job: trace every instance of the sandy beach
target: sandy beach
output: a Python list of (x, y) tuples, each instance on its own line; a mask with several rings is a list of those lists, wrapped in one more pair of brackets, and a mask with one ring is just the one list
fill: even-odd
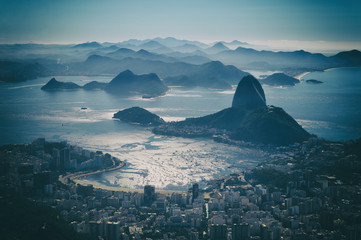
[(301, 80), (302, 77), (310, 73), (311, 72), (305, 72), (303, 73), (298, 75), (293, 78), (295, 78), (299, 80)]
[[(66, 184), (68, 183), (68, 179), (76, 184), (79, 184), (85, 186), (90, 184), (85, 180), (81, 180), (80, 178), (101, 173), (112, 171), (119, 169), (125, 166), (125, 162), (121, 162), (118, 166), (108, 169), (99, 170), (94, 172), (87, 172), (75, 173), (69, 174), (65, 176), (60, 176), (59, 179), (62, 183)], [(142, 189), (135, 189), (120, 187), (114, 187), (96, 183), (92, 183), (93, 187), (97, 189), (102, 189), (110, 191), (123, 192), (135, 192), (142, 193), (145, 191)], [(160, 190), (155, 189), (156, 192), (159, 193), (166, 195), (170, 195), (173, 193), (184, 193), (187, 191), (173, 190)]]

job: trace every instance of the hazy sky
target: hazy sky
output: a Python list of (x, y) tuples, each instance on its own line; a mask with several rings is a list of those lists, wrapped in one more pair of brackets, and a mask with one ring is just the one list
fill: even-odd
[(206, 41), (224, 40), (259, 41), (289, 40), (306, 41), (354, 42), (361, 43), (361, 0), (331, 0), (217, 0), (73, 0), (0, 0), (0, 42), (49, 42), (64, 43), (68, 42), (105, 41), (116, 42), (132, 38), (143, 39), (155, 37), (166, 37), (170, 36), (183, 39)]

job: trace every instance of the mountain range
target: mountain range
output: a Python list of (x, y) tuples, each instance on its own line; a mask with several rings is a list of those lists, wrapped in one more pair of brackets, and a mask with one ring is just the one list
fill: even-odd
[[(0, 64), (0, 80), (5, 81), (22, 81), (42, 76), (67, 75), (97, 75), (108, 74), (112, 75), (128, 69), (137, 74), (155, 73), (161, 78), (166, 78), (171, 84), (182, 82), (186, 85), (203, 86), (208, 84), (212, 88), (229, 88), (229, 84), (236, 84), (228, 79), (231, 72), (220, 69), (223, 73), (210, 69), (205, 72), (203, 65), (212, 62), (220, 62), (225, 66), (232, 65), (239, 69), (245, 69), (267, 71), (278, 71), (286, 73), (291, 76), (308, 71), (322, 70), (335, 67), (350, 67), (361, 66), (361, 52), (357, 50), (342, 52), (329, 57), (319, 53), (312, 53), (301, 50), (289, 52), (260, 51), (252, 48), (250, 44), (238, 41), (226, 42), (222, 41), (211, 44), (206, 44), (195, 41), (181, 40), (173, 38), (156, 38), (152, 39), (140, 40), (132, 39), (117, 43), (108, 43), (88, 42), (75, 45), (37, 44), (6, 44), (0, 45), (0, 54), (3, 60)], [(26, 68), (27, 64), (36, 64)], [(3, 64), (9, 61), (13, 64)], [(214, 80), (214, 84), (209, 84)]]
[(115, 77), (108, 83), (93, 81), (86, 84), (82, 87), (72, 82), (63, 82), (57, 81), (54, 77), (40, 89), (46, 91), (56, 91), (71, 90), (75, 90), (83, 88), (85, 90), (104, 90), (109, 93), (114, 94), (119, 96), (138, 95), (148, 98), (156, 97), (165, 94), (168, 89), (155, 73), (141, 75), (137, 75), (129, 70), (120, 73)]

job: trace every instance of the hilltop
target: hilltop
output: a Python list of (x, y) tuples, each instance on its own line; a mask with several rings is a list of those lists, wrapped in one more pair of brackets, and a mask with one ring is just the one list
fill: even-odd
[(137, 124), (145, 126), (157, 126), (166, 122), (161, 118), (155, 114), (152, 113), (142, 108), (138, 107), (133, 107), (118, 112), (114, 114), (113, 118), (118, 119), (124, 122), (126, 122), (132, 124)]
[(48, 83), (41, 88), (41, 90), (50, 91), (68, 90), (74, 90), (79, 89), (82, 87), (72, 82), (62, 82), (58, 81), (54, 78), (52, 78)]
[(282, 73), (275, 73), (265, 78), (260, 80), (262, 84), (265, 84), (273, 86), (293, 86), (298, 83), (300, 83), (301, 82), (297, 79), (286, 75)]
[(120, 73), (114, 78), (109, 83), (105, 88), (105, 92), (106, 91), (113, 94), (128, 95), (144, 95), (153, 97), (163, 95), (168, 89), (159, 78), (156, 74), (152, 73), (151, 74), (137, 75), (129, 70), (125, 71)]
[(127, 95), (140, 95), (148, 98), (160, 96), (166, 93), (168, 89), (159, 78), (156, 74), (152, 73), (151, 74), (137, 75), (130, 71), (131, 70), (127, 70), (120, 73), (109, 82), (109, 83), (93, 81), (86, 84), (82, 87), (72, 82), (62, 82), (58, 81), (54, 78), (48, 81), (40, 90), (51, 91), (74, 90), (83, 88), (85, 90), (104, 90), (109, 93), (122, 96)]
[[(165, 122), (154, 128), (153, 132), (157, 134), (185, 137), (203, 137), (212, 138), (217, 135), (233, 140), (239, 141), (243, 141), (260, 144), (288, 145), (297, 142), (303, 142), (312, 136), (305, 130), (289, 115), (281, 108), (272, 106), (266, 106), (266, 102), (264, 92), (261, 85), (254, 77), (249, 75), (243, 78), (238, 85), (233, 101), (232, 107), (224, 109), (216, 113), (197, 118), (187, 118), (186, 120), (177, 122)], [(125, 110), (128, 114), (127, 119), (134, 119), (139, 123), (143, 119), (149, 119), (149, 111), (137, 109), (133, 115), (134, 109)], [(158, 116), (151, 115), (153, 118), (160, 119)]]

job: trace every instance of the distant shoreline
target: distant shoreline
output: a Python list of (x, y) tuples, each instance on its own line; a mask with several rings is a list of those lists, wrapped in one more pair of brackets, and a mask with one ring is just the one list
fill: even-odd
[(317, 72), (325, 72), (337, 69), (355, 68), (361, 68), (361, 67), (357, 67), (358, 66), (354, 67), (338, 67), (330, 68), (322, 70), (318, 70), (305, 72), (297, 75), (293, 78), (295, 78), (299, 80), (301, 80), (301, 78), (310, 73)]
[(301, 80), (301, 78), (310, 73), (312, 72), (305, 72), (303, 73), (302, 73), (294, 77), (295, 78), (299, 80)]

